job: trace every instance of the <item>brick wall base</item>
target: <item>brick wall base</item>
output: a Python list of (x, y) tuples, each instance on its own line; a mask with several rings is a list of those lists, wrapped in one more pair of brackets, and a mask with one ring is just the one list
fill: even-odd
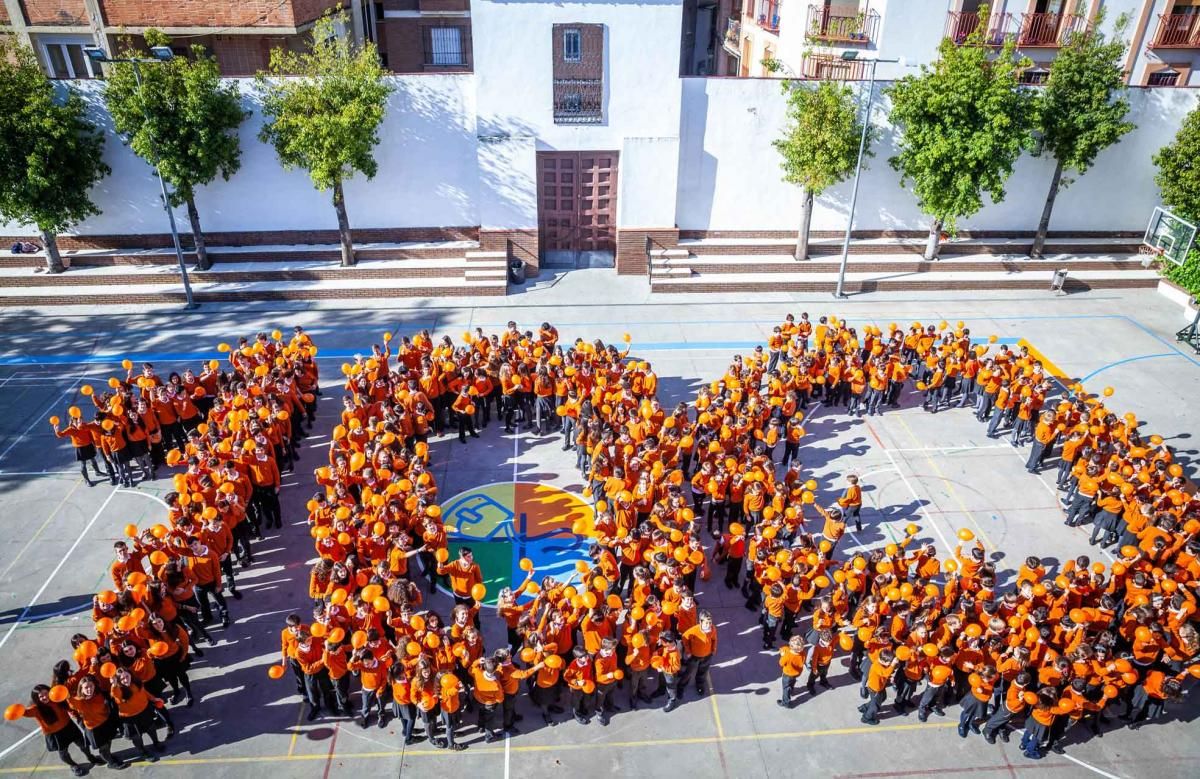
[(647, 238), (654, 249), (671, 249), (677, 247), (680, 236), (680, 229), (673, 228), (619, 228), (617, 232), (617, 241), (615, 262), (617, 273), (621, 275), (644, 275), (648, 274)]
[[(281, 231), (205, 232), (206, 243), (210, 246), (240, 246), (314, 244), (335, 244), (340, 241), (336, 230)], [(363, 228), (351, 229), (355, 243), (388, 243), (418, 241), (478, 241), (480, 231), (476, 226), (435, 228)], [(59, 235), (58, 244), (62, 250), (168, 248), (172, 246), (171, 236), (167, 233), (157, 234), (86, 235)], [(40, 236), (31, 231), (20, 235), (0, 235), (0, 247), (5, 249), (18, 239), (41, 243)], [(185, 226), (180, 233), (181, 241), (185, 249), (194, 249), (190, 233)]]
[(493, 230), (480, 229), (479, 236), (480, 249), (484, 251), (504, 251), (510, 259), (520, 259), (525, 265), (527, 277), (536, 277), (539, 273), (540, 264), (539, 259), (540, 254), (539, 235), (536, 229)]

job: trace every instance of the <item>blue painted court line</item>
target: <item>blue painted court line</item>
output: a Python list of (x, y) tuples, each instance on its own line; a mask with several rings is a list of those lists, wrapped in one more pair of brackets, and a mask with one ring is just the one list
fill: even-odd
[(1091, 379), (1097, 375), (1109, 369), (1129, 363), (1152, 359), (1184, 356), (1176, 352), (1167, 352), (1163, 353), (1142, 355), (1123, 359), (1105, 365), (1095, 370), (1083, 377), (1080, 381), (1085, 382)]

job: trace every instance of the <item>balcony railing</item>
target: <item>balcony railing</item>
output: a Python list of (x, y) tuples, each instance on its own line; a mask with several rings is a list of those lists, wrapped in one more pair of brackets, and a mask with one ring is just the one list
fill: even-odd
[(780, 25), (780, 8), (783, 0), (759, 0), (757, 8), (758, 8), (757, 21), (759, 27), (769, 32), (778, 33)]
[(735, 56), (740, 56), (740, 41), (741, 35), (740, 22), (737, 18), (731, 17), (727, 20), (727, 24), (723, 39), (723, 47), (726, 51)]
[[(965, 44), (969, 38), (984, 22), (979, 12), (948, 12), (946, 36), (959, 45)], [(1008, 13), (992, 14), (986, 21), (986, 27), (983, 37), (983, 44), (989, 46), (999, 46), (1003, 44), (1005, 39), (1012, 34), (1012, 14)]]
[(1091, 25), (1086, 18), (1080, 15), (1067, 15), (1056, 13), (1027, 13), (1022, 15), (1021, 23), (1017, 38), (1017, 46), (1030, 47), (1059, 47), (1066, 44), (1072, 34), (1078, 32), (1086, 32)]
[(852, 16), (832, 15), (827, 7), (810, 5), (808, 10), (807, 35), (810, 39), (829, 43), (852, 44), (867, 44), (877, 39), (880, 16), (876, 11), (868, 9), (862, 13)]
[(1192, 13), (1159, 14), (1159, 24), (1151, 46), (1155, 48), (1200, 48), (1200, 14)]
[(553, 83), (553, 119), (555, 124), (597, 124), (603, 122), (603, 82), (598, 79), (555, 79)]
[(847, 60), (835, 56), (815, 54), (809, 54), (802, 57), (799, 78), (807, 80), (834, 81), (860, 81), (866, 79), (867, 75), (868, 62), (864, 60)]

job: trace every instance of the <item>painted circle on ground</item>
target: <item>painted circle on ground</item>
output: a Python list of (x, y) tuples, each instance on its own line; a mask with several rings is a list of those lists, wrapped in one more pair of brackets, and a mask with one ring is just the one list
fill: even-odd
[(587, 553), (592, 540), (571, 530), (580, 519), (590, 529), (594, 521), (594, 510), (581, 496), (551, 485), (525, 482), (507, 482), (478, 486), (459, 493), (442, 503), (442, 518), (447, 530), (452, 561), (457, 557), (457, 546), (468, 546), (481, 569), (487, 592), (485, 603), (495, 606), (497, 593), (504, 587), (515, 587), (527, 577), (518, 562), (527, 557), (534, 563), (535, 582), (548, 575), (564, 579), (574, 572), (576, 561), (589, 560)]

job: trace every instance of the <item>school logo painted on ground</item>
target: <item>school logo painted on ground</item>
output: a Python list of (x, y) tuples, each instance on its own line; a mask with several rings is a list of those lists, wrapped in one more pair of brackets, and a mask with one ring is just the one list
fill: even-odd
[(530, 558), (534, 564), (536, 581), (546, 574), (564, 579), (575, 571), (575, 562), (586, 559), (591, 539), (573, 532), (576, 522), (590, 529), (595, 516), (591, 506), (579, 496), (551, 485), (521, 482), (485, 484), (462, 492), (442, 504), (442, 515), (450, 542), (451, 559), (456, 558), (458, 545), (468, 545), (481, 568), (488, 594), (485, 602), (492, 605), (501, 587), (518, 585), (527, 575), (518, 566), (522, 558)]

